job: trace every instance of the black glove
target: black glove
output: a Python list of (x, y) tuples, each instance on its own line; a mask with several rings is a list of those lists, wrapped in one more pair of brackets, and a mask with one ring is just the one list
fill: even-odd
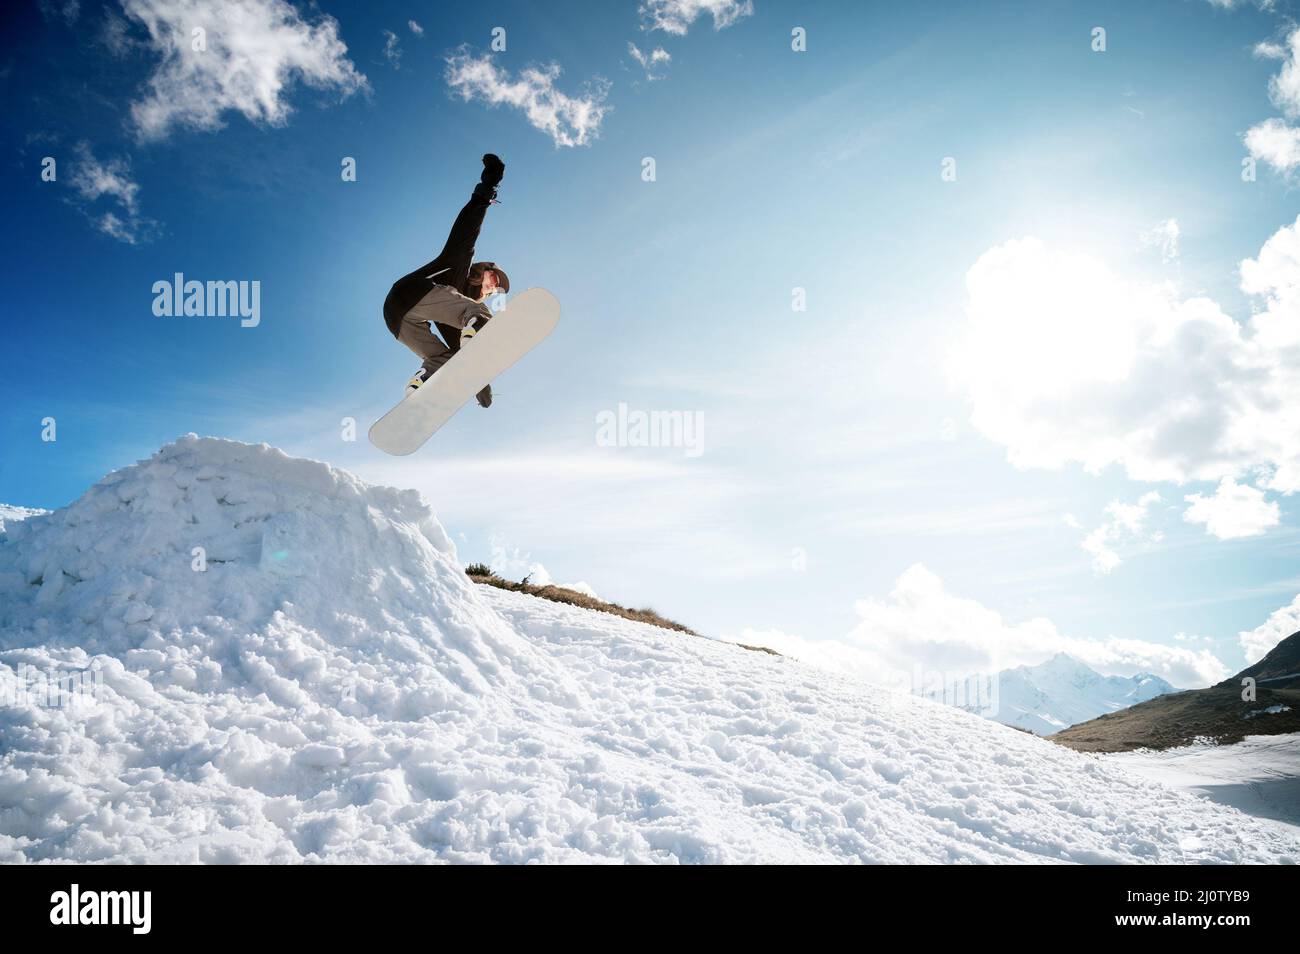
[(480, 181), (491, 188), (497, 187), (502, 180), (505, 168), (504, 164), (500, 158), (494, 154), (485, 154), (482, 158), (484, 168)]

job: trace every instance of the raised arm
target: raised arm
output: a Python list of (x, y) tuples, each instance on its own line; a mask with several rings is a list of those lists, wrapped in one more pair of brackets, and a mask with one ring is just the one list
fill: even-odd
[(467, 273), (487, 210), (495, 199), (496, 189), (504, 175), (504, 164), (495, 154), (485, 154), (483, 158), (484, 167), (479, 184), (475, 187), (469, 200), (456, 217), (442, 251), (429, 265), (451, 274), (453, 282), (459, 282)]

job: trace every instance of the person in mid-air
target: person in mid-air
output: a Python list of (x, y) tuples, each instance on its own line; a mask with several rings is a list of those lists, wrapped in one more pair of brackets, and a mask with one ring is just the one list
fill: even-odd
[[(504, 164), (495, 154), (485, 154), (480, 182), (455, 220), (443, 249), (433, 260), (396, 281), (385, 299), (383, 311), (387, 328), (403, 344), (423, 359), (423, 364), (407, 384), (406, 393), (411, 395), (460, 349), (462, 343), (482, 328), (492, 316), (484, 301), (490, 294), (509, 292), (509, 279), (503, 270), (492, 261), (473, 262), (474, 248), (487, 210), (495, 200), (496, 190), (504, 175)], [(477, 394), (478, 403), (486, 409), (492, 402), (490, 383)]]

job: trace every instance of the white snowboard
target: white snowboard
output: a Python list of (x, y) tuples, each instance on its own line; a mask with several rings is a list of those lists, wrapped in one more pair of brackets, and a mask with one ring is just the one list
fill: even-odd
[(423, 385), (373, 424), (369, 431), (369, 439), (379, 449), (393, 455), (409, 455), (420, 447), (468, 401), (551, 333), (559, 322), (560, 306), (554, 295), (542, 288), (530, 288), (514, 297), (505, 309), (498, 313)]

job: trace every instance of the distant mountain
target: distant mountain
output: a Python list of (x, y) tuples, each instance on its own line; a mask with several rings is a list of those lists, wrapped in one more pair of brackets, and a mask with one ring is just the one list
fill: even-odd
[(1041, 735), (1048, 735), (1075, 724), (1093, 719), (1100, 715), (1117, 711), (1177, 690), (1167, 682), (1154, 674), (1144, 673), (1129, 677), (1101, 675), (1081, 661), (1065, 653), (1059, 653), (1042, 664), (1006, 670), (999, 674), (997, 712), (991, 719)]
[(1300, 633), (1296, 633), (1281, 642), (1262, 659), (1220, 685), (1232, 685), (1239, 688), (1242, 678), (1253, 677), (1258, 683), (1276, 689), (1300, 687)]
[[(1209, 688), (1170, 693), (1052, 734), (1052, 740), (1080, 751), (1117, 752), (1141, 748), (1162, 749), (1187, 745), (1201, 738), (1224, 744), (1237, 742), (1249, 735), (1276, 735), (1300, 731), (1300, 632), (1286, 638), (1258, 662), (1225, 681)], [(1243, 701), (1243, 678), (1255, 679), (1255, 699)]]

